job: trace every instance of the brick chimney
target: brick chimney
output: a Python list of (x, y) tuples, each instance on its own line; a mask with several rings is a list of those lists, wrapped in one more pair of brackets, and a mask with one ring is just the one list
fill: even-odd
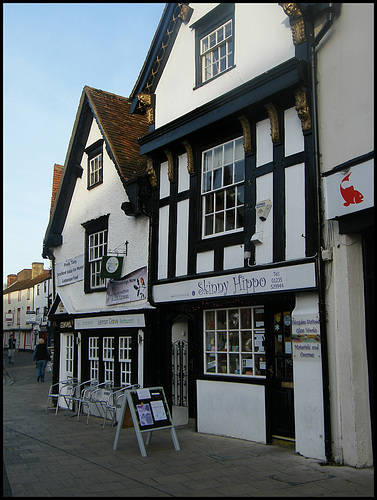
[(32, 276), (32, 269), (23, 269), (23, 270), (17, 273), (17, 281), (29, 280)]
[(7, 275), (7, 287), (8, 287), (13, 284), (13, 283), (17, 281), (17, 275), (15, 274), (9, 274), (11, 275)]
[(50, 212), (50, 216), (51, 216), (55, 201), (57, 192), (58, 190), (62, 175), (64, 167), (64, 166), (58, 164), (54, 164), (53, 179), (52, 192), (51, 199)]
[(32, 265), (32, 273), (31, 278), (33, 279), (43, 273), (44, 269), (43, 270), (44, 265), (43, 263), (33, 262)]

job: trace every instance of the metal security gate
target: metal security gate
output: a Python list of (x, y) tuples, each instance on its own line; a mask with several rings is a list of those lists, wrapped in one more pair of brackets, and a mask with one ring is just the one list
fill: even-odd
[(172, 343), (172, 405), (180, 407), (188, 407), (188, 379), (187, 360), (188, 342), (185, 340), (177, 340)]

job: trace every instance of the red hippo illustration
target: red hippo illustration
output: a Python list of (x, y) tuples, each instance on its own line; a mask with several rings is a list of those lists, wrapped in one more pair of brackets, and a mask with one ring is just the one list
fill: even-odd
[[(350, 183), (349, 176), (350, 178), (351, 173), (350, 173), (344, 177), (340, 184), (340, 191), (342, 196), (345, 201), (344, 206), (348, 206), (351, 204), (357, 204), (362, 202), (364, 198), (364, 197), (359, 191), (355, 190), (353, 185), (349, 185)], [(342, 187), (345, 185), (347, 187)]]

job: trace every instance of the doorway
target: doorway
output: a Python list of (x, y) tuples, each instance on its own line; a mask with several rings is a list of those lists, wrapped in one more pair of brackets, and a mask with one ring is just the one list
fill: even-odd
[(273, 330), (272, 334), (268, 336), (270, 339), (270, 352), (271, 354), (269, 372), (270, 372), (270, 397), (271, 419), (271, 433), (272, 441), (278, 441), (280, 440), (293, 442), (295, 437), (294, 400), (293, 367), (291, 335), (292, 324), (291, 326), (292, 310), (274, 310), (273, 315)]
[(184, 320), (177, 320), (172, 325), (172, 343), (171, 347), (172, 359), (172, 416), (174, 425), (184, 425), (188, 424), (189, 415), (188, 394), (188, 323)]

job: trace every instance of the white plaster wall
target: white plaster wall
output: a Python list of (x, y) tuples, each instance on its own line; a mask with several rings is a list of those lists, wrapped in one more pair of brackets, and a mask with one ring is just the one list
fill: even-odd
[(189, 199), (177, 203), (177, 220), (176, 243), (176, 276), (181, 276), (187, 274), (188, 264), (188, 236), (189, 214)]
[(179, 156), (178, 159), (178, 192), (182, 192), (189, 189), (190, 185), (190, 174), (188, 173), (187, 166), (187, 155), (186, 153), (184, 154)]
[(209, 250), (211, 251), (201, 252), (197, 254), (197, 270), (196, 268), (197, 273), (214, 271), (214, 250)]
[[(294, 400), (295, 420), (295, 440), (296, 452), (306, 457), (314, 458), (322, 460), (326, 460), (325, 449), (323, 391), (322, 372), (322, 358), (318, 357), (311, 359), (297, 357), (293, 357)], [(296, 317), (305, 316), (312, 317), (319, 314), (318, 305), (318, 295), (315, 293), (300, 293), (296, 295), (296, 306), (292, 313), (292, 322)]]
[(244, 244), (240, 245), (234, 245), (224, 248), (223, 265), (223, 270), (235, 269), (244, 266)]
[(284, 136), (285, 152), (285, 156), (289, 156), (299, 152), (304, 151), (304, 138), (301, 126), (301, 122), (294, 107), (285, 110), (284, 115), (285, 137)]
[(305, 166), (303, 163), (285, 168), (285, 217), (286, 225), (285, 229), (286, 233), (286, 260), (305, 257), (305, 238), (306, 234), (305, 227)]
[[(148, 264), (148, 253), (149, 221), (147, 217), (127, 217), (120, 207), (123, 202), (128, 200), (127, 195), (114, 165), (103, 147), (103, 183), (92, 190), (87, 190), (87, 155), (83, 154), (81, 165), (84, 170), (81, 178), (77, 179), (66, 221), (62, 232), (63, 244), (54, 251), (56, 262), (62, 262), (68, 259), (84, 254), (85, 236), (85, 231), (81, 224), (109, 213), (108, 234), (108, 251), (119, 247), (119, 250), (125, 250), (124, 242), (128, 241), (128, 254), (124, 258), (122, 276)], [(57, 288), (57, 292), (61, 290), (67, 294), (75, 310), (81, 312), (101, 310), (105, 310), (105, 300), (106, 292), (87, 294), (83, 293), (84, 281), (74, 283)], [(96, 122), (93, 121), (86, 147), (102, 137)], [(125, 305), (122, 309), (134, 307), (139, 308), (145, 306), (145, 301), (139, 301)], [(118, 309), (120, 305), (107, 307), (107, 309)]]
[(198, 432), (209, 434), (225, 436), (257, 442), (266, 444), (265, 407), (265, 390), (264, 386), (249, 384), (244, 384), (225, 382), (197, 380), (197, 422)]
[[(360, 238), (357, 234), (339, 235), (338, 221), (327, 221), (324, 228), (327, 247), (333, 250), (333, 261), (326, 263), (326, 286), (327, 330), (329, 357), (331, 427), (334, 459), (338, 462), (360, 467), (372, 464), (371, 430), (365, 332), (363, 271), (362, 266), (362, 247)], [(340, 164), (374, 150), (374, 3), (342, 3), (340, 16), (336, 17), (333, 25), (318, 47), (317, 58), (319, 138), (321, 172), (328, 171)]]
[(255, 232), (263, 232), (263, 243), (255, 245), (255, 260), (256, 264), (259, 264), (272, 262), (273, 258), (273, 184), (273, 173), (269, 173), (256, 178), (256, 203), (269, 199), (271, 200), (272, 204), (271, 210), (266, 221), (261, 221), (257, 215), (256, 222)]
[(168, 252), (169, 230), (169, 205), (161, 207), (159, 211), (158, 242), (158, 279), (162, 279), (167, 278), (168, 268)]
[(334, 23), (327, 35), (319, 46), (317, 51), (318, 65), (318, 105), (319, 127), (319, 142), (321, 150), (321, 162), (323, 170), (328, 170), (353, 158), (374, 150), (374, 3), (342, 3), (340, 16), (336, 18)]
[(331, 427), (334, 459), (338, 462), (358, 467), (371, 466), (373, 462), (371, 442), (371, 430), (367, 359), (366, 355), (364, 290), (360, 236), (355, 234), (349, 235), (338, 235), (338, 223), (334, 221), (332, 225), (333, 260), (326, 265), (327, 285), (326, 303), (328, 315), (327, 330), (329, 358), (330, 399), (331, 417)]
[(256, 123), (256, 167), (260, 166), (273, 161), (273, 143), (271, 139), (270, 126), (270, 120), (269, 118), (262, 121)]
[[(218, 4), (210, 4), (190, 3), (193, 13), (188, 25), (182, 24), (166, 66), (156, 89), (156, 129), (250, 80), (294, 56), (294, 48), (288, 19), (283, 10), (278, 4), (270, 3), (259, 4), (247, 3), (236, 3), (235, 8), (235, 68), (212, 81), (194, 90), (195, 84), (195, 30), (189, 27)], [(167, 101), (175, 104), (171, 106), (164, 106)]]

